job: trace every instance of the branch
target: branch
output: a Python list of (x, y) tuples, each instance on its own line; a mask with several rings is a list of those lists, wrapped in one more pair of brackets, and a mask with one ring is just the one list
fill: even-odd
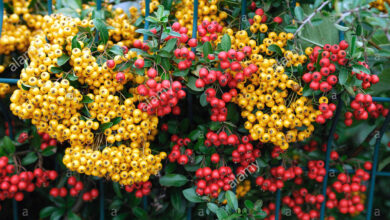
[(323, 2), (318, 8), (314, 10), (314, 12), (307, 17), (302, 23), (294, 34), (295, 37), (300, 31), (315, 15), (321, 11), (323, 7), (324, 7), (330, 3), (330, 0), (326, 0), (328, 1)]
[(366, 6), (364, 7), (359, 7), (343, 12), (343, 15), (342, 13), (340, 17), (335, 23), (337, 24), (341, 22), (343, 19), (344, 21), (344, 18), (350, 15), (354, 12), (358, 12), (358, 11), (367, 9), (370, 7)]

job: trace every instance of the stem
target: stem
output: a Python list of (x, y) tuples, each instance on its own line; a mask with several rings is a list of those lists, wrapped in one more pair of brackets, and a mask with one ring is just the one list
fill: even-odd
[(323, 7), (324, 7), (330, 3), (330, 0), (328, 0), (326, 1), (319, 6), (316, 10), (305, 19), (294, 34), (295, 37), (307, 23), (310, 22), (310, 21), (315, 15), (321, 11)]

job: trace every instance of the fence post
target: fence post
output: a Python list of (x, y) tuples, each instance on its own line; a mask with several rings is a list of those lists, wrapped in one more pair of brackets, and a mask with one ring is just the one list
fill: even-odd
[(276, 205), (275, 214), (275, 220), (279, 220), (279, 216), (281, 203), (281, 189), (278, 189), (277, 191), (276, 198), (276, 202), (275, 207)]
[(322, 192), (323, 197), (324, 195), (324, 200), (321, 205), (320, 218), (322, 220), (324, 219), (325, 213), (326, 195), (329, 169), (330, 157), (331, 150), (335, 132), (339, 116), (340, 116), (341, 110), (344, 104), (341, 99), (341, 94), (338, 99), (337, 107), (336, 110), (335, 117), (332, 121), (331, 129), (329, 135), (327, 144), (326, 155), (325, 165), (326, 173), (324, 177)]
[(52, 0), (48, 0), (48, 4), (47, 2), (48, 8), (48, 15), (51, 15), (52, 13)]
[(244, 27), (244, 21), (248, 20), (247, 19), (246, 11), (247, 3), (246, 5), (246, 0), (242, 0), (241, 3), (241, 20), (240, 29), (242, 30)]
[(2, 28), (3, 20), (4, 6), (3, 0), (0, 0), (0, 37), (1, 39)]
[(373, 202), (375, 186), (375, 181), (376, 179), (378, 162), (379, 150), (381, 144), (381, 140), (388, 126), (390, 119), (390, 113), (388, 113), (380, 131), (379, 137), (376, 140), (373, 158), (373, 163), (369, 188), (369, 197), (367, 207), (367, 211), (366, 220), (371, 220)]
[[(146, 20), (146, 19), (149, 15), (150, 5), (150, 0), (145, 0), (145, 21), (144, 29), (147, 29), (149, 25), (149, 21)], [(148, 38), (148, 37), (145, 33), (144, 36), (144, 43)]]

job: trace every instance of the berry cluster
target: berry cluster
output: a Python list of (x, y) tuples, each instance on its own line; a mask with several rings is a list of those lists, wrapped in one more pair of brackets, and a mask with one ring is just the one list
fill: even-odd
[(223, 166), (213, 170), (209, 167), (204, 167), (197, 170), (195, 174), (197, 179), (196, 184), (196, 190), (197, 194), (201, 196), (204, 195), (209, 196), (213, 198), (217, 198), (221, 190), (227, 191), (231, 189), (230, 181), (234, 181), (235, 177), (230, 167), (226, 166)]
[[(4, 83), (0, 83), (0, 98), (4, 98), (6, 94), (8, 94), (11, 90), (11, 86), (8, 84)], [(2, 68), (0, 66), (0, 73), (2, 72), (1, 69), (3, 69), (4, 72), (4, 67)]]
[[(362, 81), (361, 87), (362, 86), (363, 89), (366, 89), (370, 87), (370, 86), (379, 82), (379, 78), (377, 75), (373, 75), (367, 74), (362, 71), (355, 73), (353, 70), (351, 74), (357, 77), (355, 78)], [(369, 66), (368, 64), (364, 62), (358, 61), (358, 63), (367, 69), (369, 68)]]
[[(308, 48), (307, 47), (306, 52), (311, 55), (309, 57), (310, 61), (307, 65), (308, 73), (306, 73), (302, 76), (302, 80), (306, 83), (310, 83), (309, 87), (313, 90), (320, 90), (323, 92), (327, 92), (331, 90), (334, 85), (338, 82), (338, 77), (335, 75), (336, 71), (336, 65), (345, 66), (349, 60), (346, 58), (347, 54), (345, 50), (350, 45), (345, 41), (340, 41), (340, 43), (335, 45), (325, 44), (322, 48), (318, 46), (314, 47), (314, 49)], [(320, 69), (317, 69), (316, 64), (318, 60)]]
[[(70, 196), (74, 197), (78, 196), (80, 192), (84, 189), (84, 185), (82, 181), (77, 181), (76, 177), (72, 176), (70, 176), (67, 180), (67, 184), (70, 186), (69, 191)], [(65, 187), (58, 188), (54, 187), (50, 190), (49, 194), (54, 197), (66, 197), (68, 194), (68, 189)], [(100, 192), (96, 189), (91, 189), (91, 190), (87, 192), (83, 192), (82, 197), (83, 201), (91, 201), (97, 198)]]
[[(41, 142), (40, 148), (42, 151), (46, 149), (47, 147), (52, 146), (57, 146), (57, 142), (56, 139), (50, 138), (50, 135), (47, 133), (38, 133), (41, 138), (42, 144)], [(23, 137), (19, 136), (19, 138), (23, 138), (24, 140), (25, 136), (24, 134)], [(23, 141), (21, 142), (19, 143), (21, 143), (25, 142)], [(25, 134), (27, 134), (26, 132)]]
[(192, 149), (185, 149), (185, 147), (189, 145), (191, 141), (189, 138), (180, 138), (176, 135), (172, 135), (171, 138), (171, 142), (174, 143), (171, 153), (169, 153), (168, 157), (169, 161), (173, 163), (173, 162), (177, 161), (179, 164), (184, 165), (188, 163), (189, 159), (193, 154), (193, 153)]
[(271, 172), (270, 172), (272, 176), (268, 178), (263, 178), (265, 177), (260, 176), (256, 178), (256, 184), (261, 187), (262, 190), (265, 191), (275, 192), (279, 189), (283, 188), (284, 186), (284, 182), (289, 180), (296, 179), (294, 180), (296, 184), (301, 184), (303, 179), (299, 176), (301, 176), (303, 172), (302, 168), (295, 166), (287, 169), (282, 166), (277, 166), (279, 167), (275, 167), (271, 168)]
[(152, 186), (152, 183), (149, 181), (145, 181), (147, 182), (142, 182), (136, 183), (132, 185), (126, 185), (125, 188), (126, 192), (133, 192), (135, 189), (135, 195), (137, 198), (141, 198), (150, 194)]
[(319, 104), (319, 109), (321, 112), (321, 114), (317, 115), (316, 120), (317, 123), (320, 124), (324, 124), (326, 120), (332, 118), (333, 116), (333, 114), (336, 109), (336, 105), (332, 103), (328, 103), (328, 101), (327, 97), (323, 96), (319, 99), (320, 106)]
[(314, 160), (310, 160), (312, 161), (308, 161), (308, 173), (307, 175), (309, 179), (313, 179), (317, 181), (318, 182), (323, 182), (324, 178), (324, 177), (326, 174), (326, 170), (324, 167), (325, 164), (324, 161), (320, 160), (316, 161)]
[(238, 136), (234, 134), (229, 135), (224, 131), (222, 131), (218, 133), (211, 131), (210, 131), (206, 133), (206, 139), (204, 143), (204, 145), (208, 147), (212, 146), (212, 145), (217, 147), (221, 145), (238, 145), (240, 142), (240, 140)]
[[(303, 220), (308, 220), (312, 219), (319, 218), (320, 214), (319, 210), (323, 201), (324, 201), (324, 196), (321, 194), (310, 194), (306, 188), (301, 188), (292, 192), (291, 196), (284, 196), (282, 199), (283, 204), (284, 204), (291, 208), (296, 215), (298, 219)], [(305, 211), (305, 210), (307, 206), (309, 210)]]
[(265, 33), (268, 31), (268, 27), (266, 23), (268, 18), (263, 9), (261, 8), (257, 8), (259, 9), (256, 9), (254, 17), (251, 19), (249, 19), (250, 27), (250, 31), (253, 33), (262, 32), (260, 33)]
[(211, 22), (207, 20), (205, 20), (200, 24), (202, 25), (198, 25), (198, 30), (200, 38), (201, 36), (201, 40), (204, 44), (204, 42), (215, 41), (218, 39), (220, 33), (222, 33), (223, 26), (219, 24), (218, 23), (217, 21), (213, 21)]
[(353, 100), (350, 104), (350, 105), (353, 110), (353, 112), (346, 111), (345, 116), (345, 122), (344, 120), (345, 125), (350, 126), (351, 126), (353, 122), (353, 118), (357, 119), (358, 120), (367, 120), (369, 116), (373, 117), (374, 118), (378, 118), (381, 114), (385, 117), (388, 113), (390, 109), (385, 109), (382, 104), (379, 104), (372, 101), (372, 97), (368, 94), (364, 94), (360, 93), (355, 96), (355, 100)]
[(29, 192), (33, 192), (36, 187), (46, 187), (49, 185), (49, 181), (52, 181), (56, 179), (58, 175), (56, 171), (53, 170), (49, 171), (44, 171), (40, 168), (36, 168), (33, 172), (29, 171), (25, 171), (20, 173), (15, 173), (15, 169), (14, 165), (8, 164), (8, 158), (3, 155), (0, 159), (0, 200), (4, 200), (8, 198), (13, 198), (17, 201), (23, 201), (24, 197), (23, 191)]
[(217, 94), (214, 88), (208, 88), (205, 93), (206, 95), (206, 101), (212, 106), (210, 119), (213, 121), (217, 121), (221, 122), (226, 121), (227, 116), (228, 112), (226, 107), (226, 103), (231, 101), (232, 96), (238, 95), (236, 89), (232, 89), (228, 92), (222, 94), (222, 99), (217, 98), (216, 95)]
[(240, 170), (244, 170), (247, 166), (251, 172), (253, 168), (253, 167), (248, 165), (254, 162), (255, 162), (256, 158), (260, 157), (261, 154), (260, 149), (256, 148), (249, 142), (250, 140), (250, 136), (243, 136), (241, 139), (242, 143), (238, 145), (236, 149), (232, 151), (232, 161), (235, 163), (240, 163), (240, 166), (236, 169), (238, 174)]

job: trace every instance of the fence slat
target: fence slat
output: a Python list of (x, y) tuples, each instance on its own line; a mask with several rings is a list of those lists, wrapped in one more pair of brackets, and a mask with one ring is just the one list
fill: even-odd
[(0, 83), (6, 83), (13, 84), (17, 84), (18, 80), (19, 79), (5, 78), (0, 78)]
[(241, 3), (241, 18), (240, 29), (242, 30), (244, 26), (244, 20), (245, 22), (247, 18), (246, 11), (246, 4), (247, 6), (246, 0), (242, 0)]
[[(148, 29), (149, 25), (149, 21), (146, 20), (146, 19), (149, 15), (150, 5), (150, 0), (145, 0), (145, 21), (144, 29)], [(144, 43), (148, 38), (148, 37), (145, 33), (143, 37), (144, 39)]]
[(388, 113), (380, 131), (380, 135), (379, 136), (376, 140), (374, 152), (372, 169), (370, 182), (369, 189), (369, 195), (367, 207), (367, 212), (366, 219), (369, 220), (371, 219), (373, 202), (375, 186), (375, 183), (377, 171), (378, 162), (379, 150), (381, 144), (381, 140), (387, 128), (390, 121), (390, 113)]
[(1, 37), (2, 29), (4, 10), (4, 5), (3, 0), (0, 0), (0, 39)]
[(52, 13), (52, 0), (48, 0), (47, 6), (48, 8), (48, 15), (51, 15)]
[(277, 191), (276, 198), (276, 202), (275, 207), (276, 205), (275, 214), (275, 220), (279, 220), (281, 202), (281, 191), (279, 188)]

